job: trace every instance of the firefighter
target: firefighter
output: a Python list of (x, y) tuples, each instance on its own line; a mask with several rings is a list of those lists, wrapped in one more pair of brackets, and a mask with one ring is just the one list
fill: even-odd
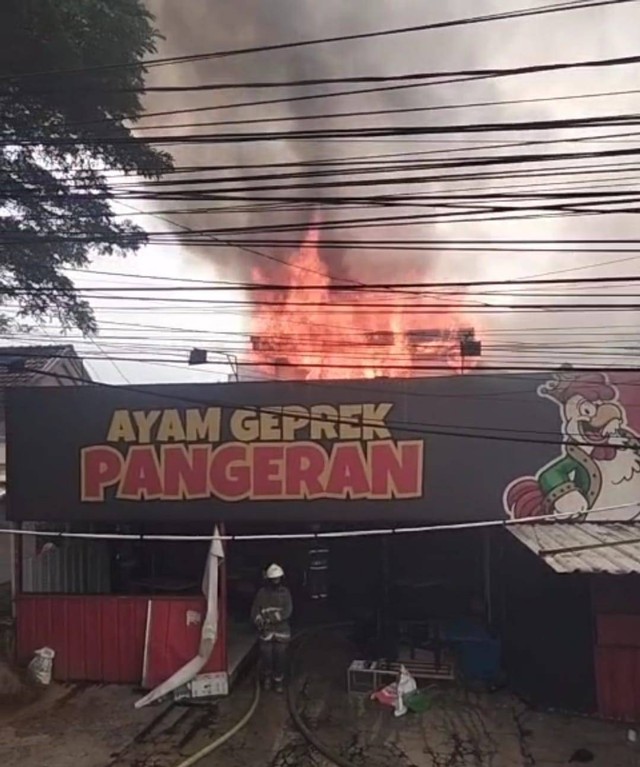
[(289, 589), (283, 584), (284, 572), (279, 565), (273, 564), (265, 571), (265, 583), (256, 594), (251, 611), (251, 618), (259, 632), (260, 642), (260, 662), (263, 687), (266, 691), (274, 684), (277, 692), (282, 692), (284, 683), (288, 647), (291, 636), (289, 621), (292, 613), (292, 601)]

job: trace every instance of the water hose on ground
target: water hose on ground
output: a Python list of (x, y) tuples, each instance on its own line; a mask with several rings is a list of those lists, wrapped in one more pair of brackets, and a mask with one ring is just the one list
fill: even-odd
[(256, 684), (254, 696), (251, 704), (249, 708), (242, 718), (229, 730), (194, 754), (178, 764), (174, 767), (190, 767), (198, 762), (203, 758), (216, 750), (230, 739), (246, 726), (253, 716), (257, 708), (260, 698), (260, 690), (259, 677), (256, 675)]
[[(340, 767), (355, 767), (352, 762), (333, 752), (318, 739), (305, 724), (300, 713), (296, 708), (293, 684), (289, 684), (286, 697), (290, 715), (297, 729), (312, 746), (327, 759)], [(179, 763), (174, 767), (190, 767), (219, 748), (247, 725), (256, 711), (260, 698), (260, 689), (259, 676), (257, 676), (255, 693), (251, 705), (243, 717), (232, 728), (215, 740), (191, 756)], [(326, 625), (303, 631), (295, 637), (295, 652), (299, 652), (301, 646), (312, 636), (323, 631), (343, 627), (350, 624), (341, 623)], [(292, 650), (291, 661), (292, 678), (296, 656)]]
[(321, 754), (327, 759), (339, 767), (354, 767), (354, 763), (334, 752), (321, 742), (306, 725), (296, 705), (293, 680), (296, 656), (300, 649), (310, 637), (322, 631), (352, 625), (343, 623), (328, 625), (302, 632), (297, 638), (295, 649), (291, 654), (291, 678), (287, 690), (287, 702), (291, 718), (301, 735)]

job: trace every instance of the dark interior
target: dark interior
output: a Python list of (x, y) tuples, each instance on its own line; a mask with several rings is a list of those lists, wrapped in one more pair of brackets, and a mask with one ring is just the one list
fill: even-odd
[(502, 538), (503, 552), (503, 571), (510, 576), (504, 580), (502, 630), (505, 663), (511, 688), (533, 705), (554, 707), (574, 711), (592, 712), (596, 710), (596, 699), (593, 655), (594, 649), (594, 630), (591, 605), (589, 577), (582, 574), (559, 574), (505, 531)]

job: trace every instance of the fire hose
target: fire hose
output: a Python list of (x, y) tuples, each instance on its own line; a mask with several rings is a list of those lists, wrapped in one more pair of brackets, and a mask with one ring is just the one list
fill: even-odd
[(302, 736), (306, 739), (308, 743), (327, 759), (339, 767), (354, 767), (354, 763), (334, 752), (317, 738), (315, 734), (306, 725), (300, 712), (297, 708), (293, 682), (296, 661), (300, 650), (309, 638), (323, 631), (347, 626), (352, 624), (339, 623), (322, 626), (302, 632), (296, 638), (295, 648), (290, 655), (291, 677), (287, 690), (287, 702), (291, 719)]
[[(296, 706), (296, 698), (293, 684), (289, 683), (286, 698), (291, 719), (300, 733), (310, 745), (327, 759), (340, 767), (354, 767), (354, 763), (335, 753), (319, 740), (304, 722), (302, 717)], [(244, 716), (229, 730), (191, 756), (179, 763), (174, 767), (191, 767), (203, 758), (216, 750), (229, 740), (248, 724), (257, 709), (260, 699), (260, 689), (259, 676), (256, 674), (256, 685), (255, 692), (252, 702)], [(343, 627), (351, 624), (340, 623), (320, 626), (298, 633), (292, 643), (292, 651), (290, 660), (291, 674), (291, 683), (293, 680), (297, 657), (301, 649), (309, 638), (323, 631)]]
[(260, 697), (260, 689), (259, 678), (256, 674), (256, 683), (254, 696), (249, 708), (242, 718), (232, 727), (226, 732), (215, 740), (208, 744), (197, 752), (174, 767), (190, 767), (198, 762), (203, 758), (216, 750), (229, 740), (248, 724), (255, 712), (259, 703)]

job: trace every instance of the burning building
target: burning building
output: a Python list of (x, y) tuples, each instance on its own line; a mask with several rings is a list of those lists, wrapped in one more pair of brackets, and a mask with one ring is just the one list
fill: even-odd
[[(429, 367), (440, 374), (444, 370), (456, 368), (463, 372), (467, 357), (472, 362), (481, 354), (481, 342), (477, 340), (474, 328), (448, 329), (408, 330), (398, 343), (407, 351), (407, 362), (396, 367), (393, 363), (393, 351), (398, 342), (394, 331), (366, 331), (361, 333), (361, 344), (376, 363), (361, 373), (361, 377), (369, 378), (384, 377), (423, 377), (429, 373)], [(242, 381), (261, 380), (311, 380), (319, 378), (356, 378), (350, 374), (358, 371), (358, 365), (342, 364), (344, 357), (351, 358), (337, 339), (322, 337), (314, 352), (305, 353), (305, 358), (315, 361), (306, 366), (303, 361), (299, 364), (297, 346), (298, 339), (295, 334), (285, 337), (252, 336), (250, 340), (252, 353), (259, 364), (238, 364), (237, 379)], [(330, 360), (324, 367), (323, 360)], [(388, 353), (389, 361), (384, 360)], [(333, 364), (332, 359), (339, 361)]]
[[(318, 230), (311, 229), (280, 275), (281, 282), (272, 289), (266, 288), (252, 309), (249, 364), (239, 365), (238, 378), (252, 381), (261, 378), (287, 380), (366, 379), (385, 377), (423, 377), (431, 373), (456, 372), (464, 369), (467, 357), (473, 363), (480, 354), (481, 347), (474, 328), (468, 326), (463, 315), (432, 308), (439, 295), (423, 289), (396, 287), (391, 284), (368, 286), (331, 275), (325, 259), (320, 256)], [(256, 267), (253, 277), (256, 284), (268, 286), (274, 278)], [(417, 276), (403, 274), (404, 280)]]
[[(28, 535), (16, 538), (14, 577), (17, 658), (25, 664), (41, 646), (55, 649), (55, 678), (141, 685), (151, 689), (163, 683), (198, 653), (205, 614), (218, 615), (216, 641), (201, 676), (225, 692), (257, 638), (249, 618), (250, 601), (265, 566), (275, 560), (284, 567), (299, 616), (320, 609), (356, 625), (349, 644), (368, 662), (401, 662), (442, 678), (492, 685), (505, 674), (511, 689), (537, 705), (577, 710), (637, 722), (640, 710), (634, 684), (640, 662), (640, 545), (639, 504), (640, 376), (630, 372), (561, 370), (554, 373), (388, 378), (384, 380), (27, 388), (13, 388), (7, 401), (8, 517)], [(211, 569), (213, 529), (227, 537)], [(202, 595), (204, 569), (219, 576)], [(52, 451), (51, 435), (65, 434)], [(39, 545), (53, 534), (54, 548)]]

